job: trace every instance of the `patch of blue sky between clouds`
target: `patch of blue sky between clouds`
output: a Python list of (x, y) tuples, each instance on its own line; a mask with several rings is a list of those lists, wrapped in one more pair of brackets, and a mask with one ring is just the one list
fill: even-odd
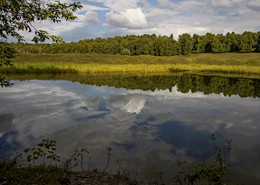
[(219, 10), (218, 12), (217, 10), (217, 15), (220, 16), (226, 16), (230, 14), (228, 13), (231, 13), (226, 10)]
[[(146, 0), (148, 1), (150, 5), (155, 6), (156, 6), (160, 3), (156, 0)], [(169, 2), (175, 3), (183, 1), (184, 0), (169, 0)]]
[(157, 4), (159, 3), (155, 0), (146, 0), (153, 6), (159, 5)]
[(168, 0), (174, 3), (176, 3), (184, 1), (185, 0)]
[(83, 1), (84, 3), (95, 6), (101, 7), (104, 8), (108, 8), (102, 4), (102, 3), (90, 1)]
[(102, 3), (93, 1), (78, 0), (74, 0), (74, 2), (79, 2), (84, 5), (85, 4), (98, 7), (103, 8), (109, 8), (107, 7)]
[(100, 24), (104, 24), (106, 22), (105, 15), (105, 14), (109, 12), (111, 10), (99, 10), (95, 11), (97, 12), (100, 23)]

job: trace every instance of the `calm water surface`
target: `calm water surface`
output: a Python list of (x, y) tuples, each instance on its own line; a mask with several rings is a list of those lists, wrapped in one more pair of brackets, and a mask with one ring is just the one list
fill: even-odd
[(0, 132), (1, 158), (9, 158), (16, 152), (21, 152), (24, 148), (31, 147), (40, 142), (42, 138), (49, 138), (57, 141), (57, 153), (65, 159), (78, 147), (86, 147), (90, 150), (91, 160), (91, 168), (104, 169), (106, 162), (106, 147), (113, 148), (110, 169), (112, 171), (118, 169), (115, 162), (118, 158), (129, 172), (138, 174), (136, 178), (149, 180), (154, 179), (159, 180), (155, 174), (161, 170), (166, 172), (164, 179), (170, 181), (173, 172), (177, 170), (176, 161), (181, 160), (195, 161), (210, 159), (214, 153), (211, 139), (212, 133), (216, 135), (217, 143), (222, 144), (228, 139), (232, 139), (232, 149), (229, 159), (232, 170), (233, 181), (248, 183), (260, 182), (260, 98), (252, 97), (242, 98), (238, 95), (226, 96), (222, 94), (212, 94), (206, 95), (202, 92), (193, 92), (182, 93), (178, 91), (176, 86), (166, 90), (130, 90), (105, 86), (83, 85), (77, 82), (64, 81), (32, 80), (28, 81), (11, 81), (16, 84), (11, 88), (0, 88)]

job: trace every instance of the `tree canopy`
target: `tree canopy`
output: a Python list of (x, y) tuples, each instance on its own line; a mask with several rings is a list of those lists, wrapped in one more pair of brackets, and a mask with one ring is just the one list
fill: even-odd
[(205, 35), (199, 35), (195, 34), (192, 36), (187, 33), (180, 35), (176, 41), (173, 37), (173, 35), (167, 36), (156, 35), (154, 34), (150, 35), (146, 34), (142, 35), (137, 35), (117, 36), (113, 38), (100, 38), (80, 40), (81, 41), (61, 44), (55, 44), (57, 43), (49, 44), (12, 44), (18, 53), (53, 53), (51, 54), (60, 53), (86, 53), (109, 54), (136, 55), (144, 55), (167, 56), (180, 55), (178, 54), (186, 55), (192, 53), (213, 53), (236, 52), (260, 52), (260, 32), (255, 33), (247, 31), (242, 34), (238, 34), (233, 32), (225, 35), (221, 34), (206, 33)]
[(30, 32), (34, 31), (35, 35), (32, 40), (37, 43), (39, 42), (43, 42), (47, 39), (51, 39), (56, 42), (62, 42), (61, 38), (57, 36), (51, 35), (45, 30), (39, 30), (35, 27), (34, 27), (33, 23), (41, 21), (48, 20), (54, 23), (62, 22), (62, 19), (69, 20), (73, 20), (77, 17), (73, 15), (73, 12), (82, 7), (79, 3), (60, 3), (60, 1), (55, 1), (29, 0), (0, 0), (0, 37), (6, 39), (10, 36), (15, 38), (19, 41), (24, 41), (24, 36), (19, 33), (20, 30)]
[[(5, 43), (2, 42), (9, 38), (7, 37), (13, 37), (19, 41), (17, 42), (24, 41), (24, 36), (18, 31), (25, 31), (30, 32), (34, 31), (34, 37), (31, 39), (36, 43), (43, 42), (47, 39), (50, 39), (55, 42), (60, 43), (65, 42), (59, 36), (51, 35), (45, 30), (38, 30), (34, 25), (35, 22), (46, 21), (50, 21), (54, 23), (62, 22), (60, 21), (65, 20), (73, 20), (77, 17), (73, 15), (75, 11), (82, 8), (81, 4), (76, 2), (68, 4), (69, 3), (62, 3), (57, 0), (53, 1), (31, 0), (0, 0), (0, 67), (4, 65), (11, 65), (11, 60), (14, 56), (15, 50)], [(10, 83), (2, 77), (0, 75), (0, 86), (11, 86), (11, 83)]]

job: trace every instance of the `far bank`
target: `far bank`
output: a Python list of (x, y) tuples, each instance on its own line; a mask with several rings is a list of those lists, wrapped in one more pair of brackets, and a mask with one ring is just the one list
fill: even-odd
[(17, 54), (13, 62), (14, 66), (10, 67), (1, 67), (0, 72), (2, 74), (19, 73), (23, 74), (32, 73), (40, 74), (47, 73), (45, 74), (68, 73), (89, 73), (93, 74), (106, 73), (134, 73), (138, 74), (161, 73), (178, 72), (180, 71), (195, 74), (217, 75), (240, 76), (252, 76), (255, 78), (260, 78), (260, 53), (227, 53), (215, 54), (203, 53), (201, 54), (192, 54), (184, 56), (183, 55), (169, 56), (157, 56), (145, 55), (131, 56), (121, 55), (99, 54)]

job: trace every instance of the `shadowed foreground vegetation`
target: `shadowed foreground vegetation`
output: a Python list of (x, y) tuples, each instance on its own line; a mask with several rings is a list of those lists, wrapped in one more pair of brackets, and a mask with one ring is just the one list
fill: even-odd
[(201, 74), (238, 76), (242, 76), (260, 78), (260, 53), (224, 53), (222, 54), (194, 54), (186, 56), (172, 56), (162, 57), (145, 55), (135, 56), (109, 55), (87, 54), (18, 54), (14, 60), (13, 66), (2, 66), (0, 69), (0, 74), (23, 74), (27, 73), (34, 74), (44, 74), (42, 73), (51, 74), (82, 73), (96, 74), (103, 73), (134, 73), (138, 74), (157, 73), (164, 73), (184, 71), (193, 74)]
[[(126, 184), (138, 185), (163, 184), (163, 171), (159, 171), (155, 176), (158, 176), (159, 182), (139, 182), (130, 178), (127, 174), (127, 170), (122, 168), (118, 159), (117, 162), (119, 167), (116, 174), (108, 174), (106, 171), (111, 162), (112, 148), (107, 148), (107, 161), (103, 170), (96, 169), (92, 171), (90, 169), (90, 159), (89, 162), (89, 170), (84, 169), (83, 161), (90, 156), (89, 152), (87, 148), (79, 148), (75, 149), (73, 154), (65, 161), (60, 161), (60, 157), (56, 153), (56, 141), (48, 139), (44, 139), (35, 147), (25, 149), (23, 153), (18, 155), (11, 161), (0, 161), (0, 184), (2, 185), (6, 184), (10, 185), (17, 184), (25, 185), (30, 184), (73, 184), (97, 184), (95, 185), (104, 184)], [(227, 158), (231, 149), (231, 140), (227, 140), (226, 146), (221, 147), (215, 143), (216, 140), (213, 134), (212, 140), (215, 150), (215, 154), (210, 161), (188, 163), (185, 161), (178, 161), (177, 164), (181, 169), (173, 176), (173, 182), (170, 184), (181, 185), (197, 184), (218, 185), (223, 185), (229, 172), (227, 161)], [(81, 172), (72, 171), (75, 166), (80, 166)]]

